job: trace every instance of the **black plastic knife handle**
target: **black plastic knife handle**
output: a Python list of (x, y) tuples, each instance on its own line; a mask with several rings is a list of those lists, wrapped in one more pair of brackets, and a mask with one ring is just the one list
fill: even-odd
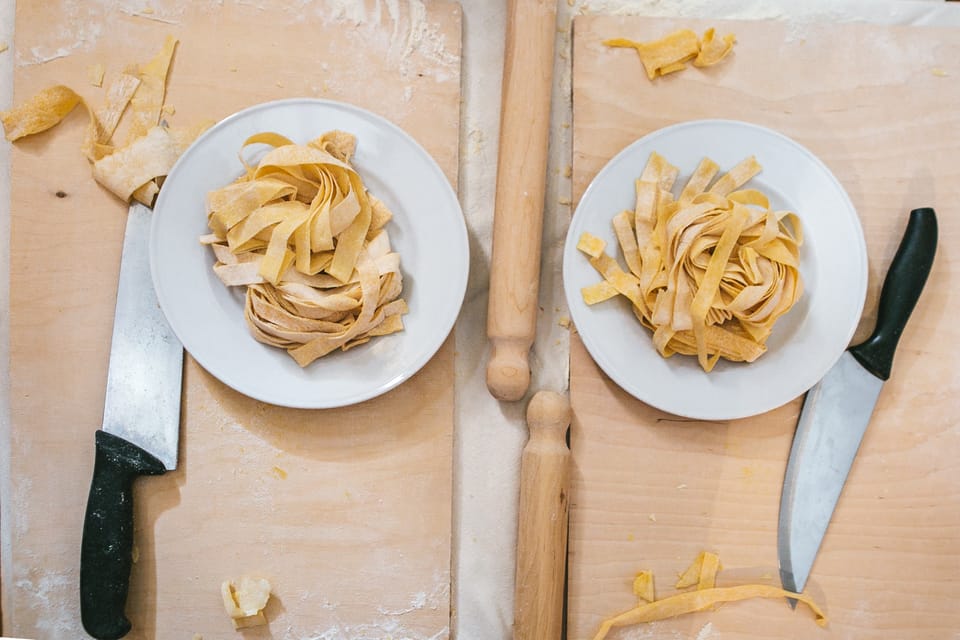
[(919, 208), (911, 211), (909, 221), (903, 237), (889, 268), (882, 287), (878, 305), (878, 316), (873, 334), (864, 342), (850, 349), (851, 353), (861, 365), (878, 378), (885, 380), (889, 379), (895, 350), (904, 328), (918, 300), (932, 266), (938, 238), (938, 226), (935, 211), (931, 208)]
[(96, 433), (96, 457), (82, 535), (80, 576), (81, 618), (84, 629), (93, 637), (102, 640), (115, 640), (129, 633), (131, 625), (124, 612), (128, 592), (133, 546), (133, 480), (139, 475), (161, 475), (166, 470), (162, 462), (141, 448), (117, 436), (98, 429)]

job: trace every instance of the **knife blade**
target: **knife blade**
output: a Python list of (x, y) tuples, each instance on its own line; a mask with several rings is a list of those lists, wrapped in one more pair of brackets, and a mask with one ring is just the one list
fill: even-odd
[(81, 622), (90, 635), (101, 640), (112, 640), (123, 637), (132, 627), (125, 613), (133, 546), (133, 480), (139, 475), (159, 475), (176, 468), (179, 436), (183, 350), (159, 306), (151, 279), (148, 248), (152, 210), (136, 203), (129, 209), (123, 245), (102, 426), (95, 436), (95, 463), (82, 534), (80, 576)]
[(938, 228), (935, 211), (930, 207), (911, 210), (905, 232), (882, 286), (875, 329), (866, 341), (847, 350), (819, 383), (808, 392), (802, 408), (786, 470), (779, 515), (778, 546), (781, 579), (784, 589), (798, 593), (804, 588), (885, 380), (889, 378), (897, 343), (914, 308), (931, 269), (937, 244)]

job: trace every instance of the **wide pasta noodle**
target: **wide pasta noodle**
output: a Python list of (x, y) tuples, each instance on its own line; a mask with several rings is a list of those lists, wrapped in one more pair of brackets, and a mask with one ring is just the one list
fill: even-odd
[(776, 321), (791, 308), (803, 293), (798, 261), (803, 232), (798, 218), (792, 212), (771, 210), (768, 198), (758, 190), (741, 188), (762, 169), (756, 158), (748, 157), (714, 182), (719, 166), (708, 158), (703, 159), (675, 200), (672, 189), (680, 171), (654, 152), (636, 183), (635, 210), (622, 212), (613, 218), (613, 227), (629, 271), (624, 271), (615, 259), (606, 254), (603, 241), (585, 232), (577, 245), (605, 280), (582, 290), (583, 301), (592, 305), (620, 295), (630, 300), (634, 314), (649, 329), (658, 352), (666, 358), (676, 353), (696, 356), (703, 370), (710, 372), (719, 359), (752, 362), (766, 351), (766, 342)]
[(747, 584), (719, 587), (715, 584), (721, 567), (718, 555), (708, 552), (701, 552), (676, 583), (676, 589), (695, 589), (679, 592), (661, 599), (655, 599), (653, 591), (653, 573), (648, 571), (639, 572), (634, 582), (634, 592), (638, 599), (638, 606), (602, 621), (593, 640), (604, 640), (613, 628), (653, 622), (713, 608), (724, 603), (756, 598), (792, 599), (807, 605), (814, 615), (814, 622), (824, 628), (828, 622), (826, 615), (814, 599), (805, 594), (790, 592), (770, 584)]
[(603, 41), (604, 46), (618, 48), (632, 48), (636, 50), (649, 80), (685, 69), (688, 61), (697, 67), (707, 67), (718, 63), (731, 52), (736, 41), (735, 34), (728, 34), (719, 39), (715, 37), (715, 28), (708, 28), (700, 39), (691, 29), (679, 29), (655, 41), (642, 42), (623, 38), (614, 38)]
[(207, 194), (207, 214), (210, 233), (200, 240), (211, 246), (217, 260), (213, 269), (225, 285), (246, 287), (244, 314), (252, 335), (260, 342), (285, 349), (302, 368), (336, 349), (346, 350), (380, 336), (403, 330), (402, 315), (408, 311), (403, 298), (399, 255), (392, 251), (385, 224), (393, 217), (386, 205), (368, 193), (359, 174), (349, 162), (357, 143), (351, 134), (333, 130), (301, 146), (278, 134), (269, 132), (252, 135), (243, 145), (265, 144), (274, 147), (255, 164), (233, 183)]
[[(208, 120), (192, 127), (170, 127), (162, 118), (163, 113), (172, 113), (172, 106), (164, 104), (167, 76), (178, 40), (168, 35), (162, 48), (148, 63), (131, 65), (108, 86), (103, 107), (95, 108), (69, 87), (57, 85), (42, 90), (23, 103), (8, 111), (0, 112), (0, 120), (8, 140), (13, 141), (48, 130), (59, 123), (79, 105), (83, 105), (88, 115), (88, 123), (80, 149), (91, 163), (95, 180), (125, 202), (133, 200), (151, 206), (163, 180), (177, 159), (195, 138), (213, 123)], [(115, 136), (125, 115), (128, 122), (127, 141), (121, 145), (116, 144)], [(101, 86), (104, 70), (101, 64), (95, 70), (96, 86)]]

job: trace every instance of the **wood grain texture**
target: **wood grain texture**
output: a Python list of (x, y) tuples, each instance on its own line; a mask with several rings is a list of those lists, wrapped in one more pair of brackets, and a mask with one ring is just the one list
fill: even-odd
[[(162, 477), (139, 480), (136, 487), (136, 549), (127, 612), (135, 627), (129, 638), (238, 638), (220, 600), (220, 582), (250, 573), (268, 578), (276, 588), (266, 611), (270, 626), (244, 631), (247, 638), (446, 637), (449, 631), (454, 352), (452, 337), (418, 375), (388, 394), (353, 407), (326, 411), (289, 410), (256, 402), (225, 387), (188, 358), (185, 367), (179, 468)], [(79, 148), (86, 120), (80, 108), (54, 130), (16, 144), (12, 153), (11, 344), (11, 467), (1, 480), (11, 486), (1, 519), (14, 541), (3, 557), (3, 634), (41, 639), (81, 637), (77, 585), (81, 526), (92, 471), (94, 433), (100, 424), (126, 207), (95, 184)], [(283, 2), (266, 0), (254, 4), (153, 2), (151, 12), (133, 16), (108, 3), (17, 3), (15, 102), (54, 82), (69, 84), (98, 106), (105, 91), (87, 84), (87, 65), (104, 63), (108, 81), (129, 63), (149, 60), (169, 32), (181, 39), (167, 86), (173, 125), (220, 118), (252, 104), (285, 97), (312, 96), (345, 100), (383, 115), (410, 133), (431, 153), (455, 186), (458, 166), (461, 8), (454, 2), (430, 2), (421, 16), (404, 3), (397, 15), (324, 3), (294, 8)]]
[(550, 110), (556, 22), (556, 0), (509, 0), (508, 6), (492, 251), (487, 329), (492, 348), (487, 368), (487, 385), (493, 396), (501, 400), (517, 401), (526, 395), (530, 381), (529, 350), (534, 341), (536, 331), (547, 157), (550, 134)]
[[(682, 20), (600, 16), (576, 18), (574, 39), (574, 190), (578, 197), (607, 160), (638, 137), (673, 122), (710, 117), (741, 119), (777, 129), (808, 147), (826, 163), (844, 185), (860, 215), (868, 245), (870, 281), (865, 310), (855, 341), (866, 337), (873, 327), (880, 286), (913, 207), (933, 206), (939, 214), (941, 237), (931, 277), (899, 345), (891, 380), (886, 385), (811, 575), (808, 591), (826, 606), (831, 625), (821, 632), (801, 606), (795, 614), (781, 601), (749, 601), (610, 634), (610, 638), (786, 639), (791, 638), (952, 638), (960, 626), (954, 591), (960, 568), (960, 411), (957, 404), (960, 376), (948, 348), (959, 339), (960, 298), (954, 293), (960, 269), (960, 111), (960, 32), (948, 29)], [(691, 422), (653, 409), (622, 392), (597, 368), (578, 339), (571, 346), (572, 453), (574, 466), (570, 536), (569, 637), (592, 637), (601, 619), (636, 605), (630, 584), (637, 570), (653, 569), (660, 596), (670, 594), (675, 577), (704, 548), (719, 553), (730, 581), (777, 578), (777, 520), (783, 475), (802, 398), (756, 418), (726, 423)], [(614, 36), (648, 41), (685, 26), (702, 32), (708, 25), (738, 35), (734, 55), (714, 68), (687, 70), (649, 83), (633, 50), (607, 50), (600, 41)]]
[(530, 435), (522, 453), (516, 569), (513, 640), (556, 640), (562, 636), (565, 564), (567, 545), (570, 478), (570, 453), (566, 440), (571, 414), (569, 399), (555, 392), (539, 391), (532, 398), (527, 408), (527, 419)]

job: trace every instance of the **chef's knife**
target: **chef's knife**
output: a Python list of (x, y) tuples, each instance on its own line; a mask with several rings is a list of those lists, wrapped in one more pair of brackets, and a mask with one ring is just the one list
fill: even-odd
[(129, 209), (123, 246), (102, 426), (95, 438), (96, 456), (83, 530), (80, 575), (81, 615), (83, 626), (90, 635), (101, 640), (121, 638), (130, 630), (131, 624), (124, 614), (133, 552), (133, 519), (132, 482), (139, 475), (158, 475), (177, 467), (183, 349), (160, 309), (150, 276), (148, 245), (152, 210), (136, 203)]
[(778, 537), (778, 550), (783, 589), (798, 593), (803, 590), (883, 384), (890, 374), (894, 353), (901, 334), (922, 290), (932, 265), (937, 243), (938, 228), (935, 212), (930, 207), (912, 210), (901, 244), (892, 261), (882, 287), (875, 330), (866, 341), (847, 350), (821, 381), (808, 392), (800, 416), (787, 467), (781, 500)]

